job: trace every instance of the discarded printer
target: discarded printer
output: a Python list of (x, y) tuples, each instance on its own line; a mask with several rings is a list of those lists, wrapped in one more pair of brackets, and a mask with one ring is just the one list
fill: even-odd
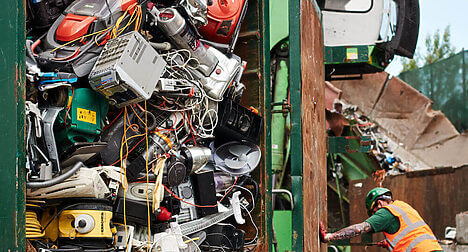
[[(27, 82), (26, 122), (27, 136), (27, 182), (26, 236), (30, 245), (37, 251), (227, 251), (240, 250), (257, 242), (258, 229), (251, 214), (260, 194), (258, 184), (250, 175), (261, 162), (261, 151), (258, 144), (264, 121), (259, 114), (238, 104), (246, 87), (240, 82), (246, 62), (233, 53), (242, 22), (247, 9), (247, 0), (219, 1), (189, 0), (157, 1), (115, 0), (81, 0), (71, 1), (43, 0), (28, 1)], [(245, 227), (251, 231), (247, 237)]]

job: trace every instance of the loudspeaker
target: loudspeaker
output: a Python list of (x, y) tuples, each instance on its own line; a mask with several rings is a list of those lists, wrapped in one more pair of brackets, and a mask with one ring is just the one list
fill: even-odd
[(261, 133), (263, 125), (263, 118), (257, 114), (244, 107), (230, 99), (225, 98), (222, 102), (219, 103), (218, 112), (218, 124), (215, 130), (216, 137), (227, 141), (234, 140), (238, 141), (243, 140), (249, 141), (254, 143), (258, 143)]

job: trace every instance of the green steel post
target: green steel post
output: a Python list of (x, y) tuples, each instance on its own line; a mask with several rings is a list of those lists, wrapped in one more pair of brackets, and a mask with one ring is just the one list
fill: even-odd
[(342, 154), (336, 154), (346, 162), (350, 164), (354, 169), (355, 172), (362, 176), (362, 177), (358, 179), (364, 179), (368, 177), (369, 177), (362, 169), (359, 164), (358, 164), (347, 156)]
[(25, 251), (25, 187), (24, 182), (25, 170), (24, 125), (25, 120), (24, 109), (25, 83), (25, 58), (25, 1), (1, 0), (2, 10), (0, 22), (0, 31), (2, 31), (2, 38), (0, 42), (0, 120), (0, 146), (5, 146), (0, 153), (2, 164), (0, 180), (0, 251)]
[(264, 84), (263, 82), (264, 90), (264, 101), (263, 101), (265, 109), (265, 150), (266, 155), (265, 160), (267, 171), (265, 202), (266, 202), (265, 211), (266, 234), (267, 238), (266, 239), (268, 251), (271, 251), (271, 247), (273, 235), (273, 211), (271, 201), (272, 203), (272, 188), (271, 145), (271, 108), (270, 104), (271, 100), (270, 61), (270, 37), (269, 20), (270, 22), (269, 12), (270, 0), (264, 0), (262, 4), (263, 13), (262, 28), (261, 26), (263, 42), (262, 48), (263, 62), (263, 68)]
[[(272, 171), (275, 173), (280, 173), (283, 167), (284, 153), (285, 126), (286, 118), (283, 113), (273, 113), (272, 118), (271, 125), (275, 126), (271, 128), (272, 140)], [(289, 83), (288, 76), (288, 68), (286, 60), (281, 59), (279, 63), (279, 69), (277, 69), (275, 81), (274, 86), (273, 103), (279, 103), (286, 99), (287, 99), (288, 87)], [(278, 111), (282, 109), (282, 105), (277, 105), (272, 108)]]
[(291, 183), (291, 187), (294, 198), (294, 204), (292, 224), (293, 236), (292, 247), (293, 251), (303, 251), (303, 241), (304, 237), (303, 230), (303, 205), (302, 164), (302, 139), (301, 116), (302, 112), (301, 105), (301, 10), (301, 1), (289, 1), (289, 39), (290, 45), (289, 49), (290, 61), (289, 69), (290, 71), (290, 89), (291, 111)]
[(340, 211), (341, 216), (342, 224), (345, 225), (345, 218), (344, 214), (343, 201), (340, 186), (339, 182), (338, 173), (336, 170), (335, 161), (336, 155), (334, 154), (330, 154), (330, 158), (332, 166), (333, 171), (335, 175), (336, 189), (337, 189), (336, 191), (338, 195), (339, 199)]

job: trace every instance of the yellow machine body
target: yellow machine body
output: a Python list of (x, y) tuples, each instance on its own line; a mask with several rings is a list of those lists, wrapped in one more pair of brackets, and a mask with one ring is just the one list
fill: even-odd
[[(59, 226), (59, 237), (72, 239), (77, 238), (104, 238), (113, 239), (113, 230), (111, 226), (112, 212), (104, 210), (65, 210), (60, 214), (58, 228)], [(86, 233), (82, 233), (78, 232), (74, 226), (75, 220), (78, 216), (83, 214), (90, 215), (94, 220), (94, 228), (90, 231)]]
[[(52, 220), (52, 221), (47, 227), (45, 231), (45, 237), (43, 238), (46, 238), (52, 241), (56, 241), (58, 237), (58, 218), (56, 218)], [(56, 214), (57, 210), (56, 208), (48, 208), (42, 213), (41, 222), (41, 226), (44, 227), (53, 217)]]

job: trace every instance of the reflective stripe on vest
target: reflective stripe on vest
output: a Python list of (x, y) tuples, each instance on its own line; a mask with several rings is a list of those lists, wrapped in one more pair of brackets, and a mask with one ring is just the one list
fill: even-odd
[[(416, 247), (423, 241), (427, 240), (431, 240), (429, 247), (430, 249), (435, 248), (434, 250), (438, 250), (440, 247), (436, 239), (427, 225), (422, 219), (419, 215), (412, 207), (405, 203), (400, 201), (395, 201), (395, 202), (385, 207), (387, 210), (391, 210), (392, 214), (396, 216), (399, 215), (400, 229), (394, 234), (389, 234), (385, 233), (385, 237), (390, 246), (391, 250), (402, 251), (409, 252)], [(406, 207), (409, 212), (405, 212)], [(423, 229), (425, 233), (420, 233)], [(403, 242), (400, 245), (399, 242)], [(411, 214), (411, 217), (408, 215)], [(405, 241), (401, 240), (405, 239)]]
[(389, 205), (389, 207), (393, 208), (393, 210), (397, 211), (401, 216), (408, 226), (402, 231), (391, 241), (392, 247), (395, 247), (398, 243), (404, 237), (412, 231), (417, 228), (426, 225), (426, 223), (422, 220), (412, 223), (407, 213), (402, 209), (394, 205)]
[(421, 242), (425, 240), (438, 240), (432, 235), (428, 234), (424, 234), (414, 239), (410, 244), (406, 250), (406, 252), (411, 252), (411, 250)]
[(408, 225), (411, 223), (412, 223), (409, 217), (405, 211), (399, 207), (394, 205), (388, 205), (388, 207), (390, 207), (400, 214), (404, 220)]
[(394, 244), (394, 246), (405, 236), (415, 229), (424, 225), (426, 225), (427, 224), (423, 221), (419, 221), (415, 223), (413, 223), (409, 225), (393, 239), (392, 244)]
[(394, 205), (390, 205), (387, 207), (390, 207), (400, 214), (403, 219), (407, 225), (407, 227), (403, 230), (391, 241), (387, 239), (389, 242), (392, 248), (394, 248), (402, 238), (408, 234), (415, 229), (424, 225), (426, 225), (426, 223), (422, 220), (412, 223), (409, 217), (405, 211), (399, 207), (398, 207)]

